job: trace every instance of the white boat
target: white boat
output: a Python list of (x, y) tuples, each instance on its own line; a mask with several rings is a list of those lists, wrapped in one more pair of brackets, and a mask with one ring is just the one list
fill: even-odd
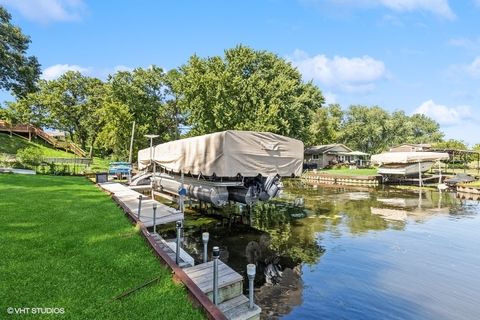
[(383, 175), (394, 175), (409, 176), (418, 175), (419, 171), (423, 173), (429, 170), (433, 166), (434, 162), (427, 162), (418, 163), (410, 164), (385, 164), (378, 167), (377, 172)]
[(436, 161), (445, 160), (449, 159), (448, 153), (428, 152), (385, 152), (385, 153), (373, 155), (371, 158), (371, 162), (379, 165), (377, 170), (379, 174), (390, 176), (412, 176), (417, 175), (421, 172), (426, 172), (431, 168)]

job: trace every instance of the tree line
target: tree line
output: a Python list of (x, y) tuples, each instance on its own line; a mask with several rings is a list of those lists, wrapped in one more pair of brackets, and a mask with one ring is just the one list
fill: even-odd
[(443, 135), (437, 122), (423, 115), (408, 116), (402, 111), (389, 112), (377, 106), (352, 105), (345, 110), (338, 104), (326, 105), (321, 91), (314, 83), (303, 81), (300, 73), (291, 63), (271, 52), (254, 49), (241, 45), (225, 50), (224, 55), (204, 58), (194, 55), (183, 65), (168, 72), (157, 66), (117, 72), (102, 80), (70, 71), (53, 80), (41, 80), (38, 61), (33, 57), (27, 57), (26, 52), (30, 39), (22, 34), (19, 28), (11, 25), (9, 14), (0, 6), (1, 32), (17, 34), (17, 38), (0, 34), (5, 39), (13, 41), (12, 45), (3, 46), (0, 50), (7, 50), (7, 55), (2, 52), (0, 70), (11, 70), (0, 75), (0, 88), (11, 91), (16, 99), (0, 111), (0, 118), (5, 118), (14, 123), (26, 123), (69, 132), (69, 138), (87, 150), (91, 148), (98, 155), (127, 159), (132, 125), (135, 120), (136, 126), (134, 141), (135, 150), (149, 146), (144, 134), (159, 134), (158, 143), (185, 137), (232, 129), (239, 130), (267, 131), (299, 139), (307, 145), (343, 143), (354, 149), (370, 153), (380, 152), (393, 145), (405, 142), (441, 142)]

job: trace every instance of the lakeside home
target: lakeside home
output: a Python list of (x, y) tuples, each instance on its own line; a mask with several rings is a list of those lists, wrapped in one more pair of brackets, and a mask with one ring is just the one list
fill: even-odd
[(320, 169), (337, 164), (350, 164), (359, 166), (363, 166), (368, 163), (370, 155), (359, 151), (355, 151), (343, 144), (329, 144), (327, 145), (323, 145), (313, 146), (305, 149), (304, 154), (304, 162), (307, 167)]

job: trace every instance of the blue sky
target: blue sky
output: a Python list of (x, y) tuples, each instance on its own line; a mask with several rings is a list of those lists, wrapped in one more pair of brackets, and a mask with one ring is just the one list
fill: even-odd
[[(480, 143), (480, 0), (314, 0), (282, 1), (278, 0), (254, 1), (98, 1), (76, 0), (0, 0), (12, 14), (14, 23), (33, 39), (29, 52), (37, 56), (42, 66), (44, 79), (53, 79), (67, 70), (79, 70), (85, 74), (102, 78), (116, 70), (144, 67), (155, 64), (169, 70), (185, 63), (193, 53), (203, 56), (221, 55), (225, 49), (240, 44), (271, 51), (289, 60), (298, 67), (306, 80), (313, 80), (320, 88), (329, 102), (338, 102), (345, 108), (351, 104), (378, 105), (392, 111), (399, 108), (408, 114), (425, 113), (439, 122), (447, 138), (461, 139), (470, 144)], [(9, 98), (3, 93), (0, 100)]]

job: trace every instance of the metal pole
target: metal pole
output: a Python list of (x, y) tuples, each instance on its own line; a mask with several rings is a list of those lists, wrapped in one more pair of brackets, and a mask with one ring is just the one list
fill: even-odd
[(156, 233), (156, 216), (157, 204), (155, 203), (153, 203), (153, 232)]
[(204, 232), (203, 234), (202, 232), (202, 240), (204, 245), (203, 260), (204, 263), (207, 263), (208, 259), (208, 248), (209, 234), (208, 232)]
[(215, 246), (214, 248), (213, 246), (213, 254), (212, 252), (213, 258), (213, 303), (218, 306), (218, 261), (220, 253), (219, 247)]
[(182, 193), (180, 195), (180, 202), (179, 204), (180, 210), (183, 214), (184, 212), (184, 195), (183, 191), (184, 187), (184, 174), (182, 170), (181, 175), (181, 184), (180, 189), (181, 187)]
[(153, 159), (153, 137), (150, 137), (150, 165)]
[(256, 272), (256, 268), (255, 264), (248, 264), (247, 267), (247, 274), (249, 281), (249, 308), (252, 309), (254, 308), (254, 281)]
[(139, 195), (138, 199), (139, 199), (138, 209), (137, 218), (139, 222), (140, 220), (141, 207), (142, 201), (142, 197), (143, 199), (142, 195)]
[(438, 164), (439, 172), (439, 182), (437, 183), (441, 184), (442, 182), (442, 174), (441, 167), (441, 163), (439, 160)]
[(422, 177), (421, 168), (421, 164), (422, 163), (418, 162), (419, 176), (419, 187), (423, 186), (422, 185), (422, 179), (421, 181)]
[(131, 138), (130, 142), (129, 155), (129, 162), (131, 165), (132, 161), (132, 156), (133, 144), (135, 128), (135, 121), (134, 119), (132, 126)]
[(180, 256), (181, 238), (181, 233), (182, 223), (181, 221), (177, 221), (176, 224), (176, 230), (177, 234), (176, 243), (176, 264), (179, 265), (180, 261)]

